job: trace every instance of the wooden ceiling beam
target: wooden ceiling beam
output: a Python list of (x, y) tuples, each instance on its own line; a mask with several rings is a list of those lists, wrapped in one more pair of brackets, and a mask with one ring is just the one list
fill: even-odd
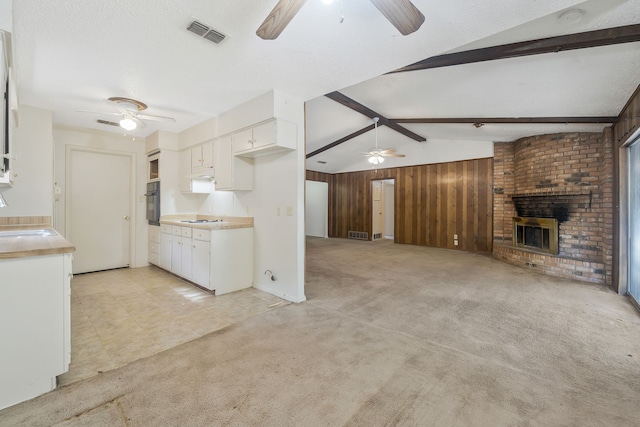
[(336, 91), (325, 95), (327, 97), (343, 105), (368, 117), (372, 119), (375, 117), (379, 117), (378, 125), (380, 126), (384, 125), (416, 141), (421, 142), (426, 141), (426, 138), (419, 135), (403, 127), (365, 106), (339, 92)]
[(370, 131), (374, 129), (375, 125), (373, 124), (368, 126), (350, 134), (340, 139), (318, 149), (306, 155), (307, 159), (328, 150), (349, 140)]
[(423, 124), (477, 124), (475, 123), (488, 124), (554, 124), (577, 123), (583, 124), (588, 123), (601, 124), (605, 123), (610, 124), (618, 122), (618, 117), (612, 116), (595, 116), (593, 117), (513, 117), (455, 118), (407, 118), (389, 119), (390, 122), (400, 123)]
[(421, 70), (458, 65), (502, 59), (587, 48), (612, 45), (640, 41), (640, 24), (629, 25), (599, 30), (553, 37), (508, 44), (436, 56), (412, 64), (393, 71), (387, 74)]

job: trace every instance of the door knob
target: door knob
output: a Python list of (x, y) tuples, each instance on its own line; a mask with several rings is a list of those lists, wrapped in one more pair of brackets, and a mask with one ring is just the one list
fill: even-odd
[(126, 220), (129, 220), (129, 216), (127, 215), (126, 214), (123, 218)]

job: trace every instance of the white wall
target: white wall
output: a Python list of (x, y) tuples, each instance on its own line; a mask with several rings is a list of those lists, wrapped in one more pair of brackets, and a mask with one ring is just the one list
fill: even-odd
[(136, 186), (132, 190), (135, 196), (135, 205), (133, 206), (132, 219), (134, 233), (131, 237), (132, 251), (131, 267), (140, 267), (148, 264), (148, 250), (146, 212), (146, 201), (144, 197), (146, 190), (146, 167), (145, 140), (141, 138), (126, 137), (122, 135), (89, 129), (59, 126), (53, 129), (53, 135), (55, 142), (55, 150), (54, 159), (55, 163), (54, 180), (54, 186), (59, 188), (60, 194), (55, 196), (54, 219), (54, 226), (61, 234), (65, 235), (65, 222), (66, 218), (65, 205), (66, 183), (65, 177), (66, 165), (66, 146), (72, 146), (83, 147), (93, 149), (132, 154), (134, 159), (133, 180)]
[[(274, 154), (256, 158), (254, 162), (254, 189), (250, 191), (228, 192), (215, 191), (204, 200), (198, 209), (198, 213), (231, 216), (252, 216), (254, 220), (254, 287), (295, 302), (304, 301), (304, 116), (304, 103), (280, 93), (272, 91), (222, 114), (214, 120), (209, 120), (180, 134), (180, 148), (188, 147), (274, 117), (297, 124), (297, 149), (291, 152)], [(278, 280), (273, 283), (263, 272), (268, 269), (274, 272)], [(287, 208), (291, 209), (291, 215), (287, 216)]]
[(306, 181), (305, 214), (305, 236), (324, 237), (328, 237), (328, 183), (324, 182), (310, 181)]
[(53, 197), (52, 192), (53, 184), (53, 162), (52, 115), (50, 111), (23, 105), (19, 109), (19, 127), (14, 129), (13, 140), (13, 149), (17, 158), (12, 166), (16, 175), (13, 188), (8, 187), (0, 189), (9, 206), (4, 208), (0, 208), (0, 216), (6, 217), (19, 216), (53, 216)]

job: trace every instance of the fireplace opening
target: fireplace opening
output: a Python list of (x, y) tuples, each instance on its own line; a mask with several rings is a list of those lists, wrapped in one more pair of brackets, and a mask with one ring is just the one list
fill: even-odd
[(513, 217), (513, 241), (515, 246), (532, 249), (551, 254), (558, 254), (558, 219), (552, 218)]

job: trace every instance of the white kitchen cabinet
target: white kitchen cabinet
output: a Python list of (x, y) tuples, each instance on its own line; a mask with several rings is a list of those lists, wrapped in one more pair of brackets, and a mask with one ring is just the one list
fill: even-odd
[(214, 160), (213, 141), (209, 141), (199, 145), (191, 148), (191, 163), (192, 173), (196, 173), (199, 169), (211, 167), (214, 165)]
[(286, 121), (273, 119), (256, 125), (232, 134), (233, 149), (234, 155), (245, 157), (257, 157), (274, 153), (294, 150), (297, 145), (297, 129), (296, 125)]
[(246, 288), (253, 286), (253, 228), (240, 228), (236, 229), (229, 229), (211, 230), (210, 255), (210, 289), (214, 290), (216, 295), (220, 295)]
[(160, 236), (161, 234), (159, 226), (149, 225), (148, 228), (148, 263), (159, 266), (160, 264), (160, 248), (161, 240)]
[(206, 288), (210, 289), (210, 230), (205, 230), (193, 229), (192, 246), (192, 275), (191, 280), (195, 283)]
[(172, 249), (172, 245), (173, 241), (171, 231), (171, 227), (164, 224), (161, 225), (160, 244), (160, 253), (159, 266), (164, 269), (171, 271)]
[(215, 190), (235, 191), (236, 190), (253, 190), (253, 159), (247, 158), (237, 157), (233, 155), (231, 136), (225, 136), (214, 141), (214, 148)]
[(0, 260), (0, 271), (2, 271), (2, 284), (0, 288), (0, 326), (0, 340), (2, 347), (0, 354), (0, 409), (16, 404), (52, 390), (56, 387), (56, 376), (68, 371), (71, 356), (70, 325), (70, 289), (72, 253), (27, 257)]
[[(194, 176), (194, 171), (192, 168), (192, 149), (185, 149), (180, 152), (180, 191), (183, 193), (199, 193), (197, 194), (211, 193), (212, 189), (212, 185), (211, 178), (202, 178)], [(196, 168), (195, 173), (197, 175), (199, 171), (207, 171), (207, 168)], [(209, 168), (213, 167), (212, 163), (211, 165), (207, 166)], [(211, 163), (213, 160), (211, 157)]]

